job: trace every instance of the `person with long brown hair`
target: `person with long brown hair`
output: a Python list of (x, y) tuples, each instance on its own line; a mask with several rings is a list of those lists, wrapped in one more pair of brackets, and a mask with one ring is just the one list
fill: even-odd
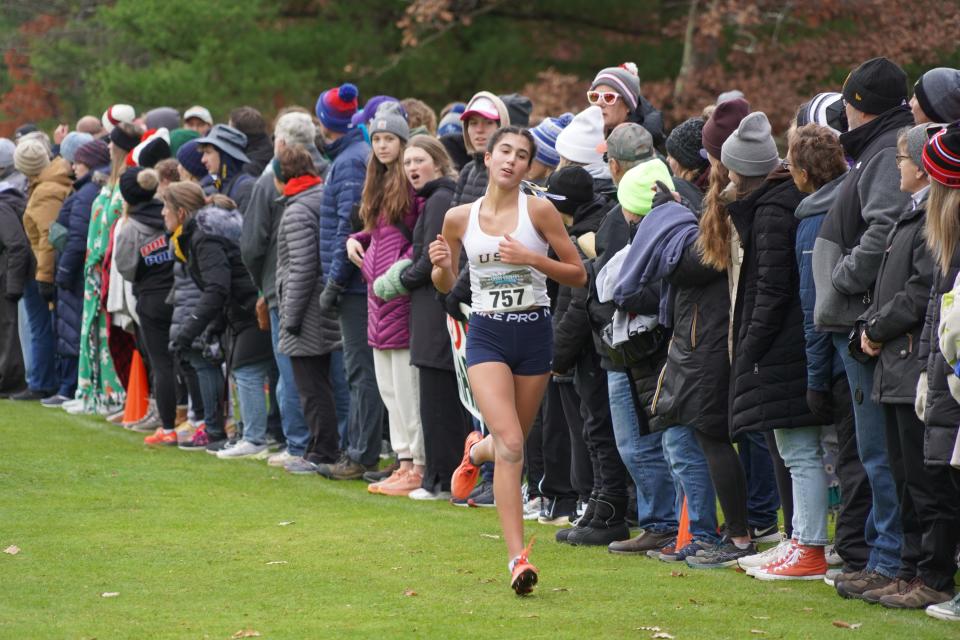
[(410, 133), (406, 119), (389, 105), (380, 109), (368, 125), (373, 149), (368, 165), (359, 214), (364, 229), (347, 240), (347, 256), (359, 268), (367, 284), (367, 342), (372, 349), (377, 383), (382, 400), (388, 411), (391, 443), (398, 456), (399, 467), (387, 479), (367, 485), (369, 492), (387, 495), (406, 495), (422, 486), (425, 461), (423, 438), (420, 416), (418, 370), (410, 363), (410, 296), (392, 296), (400, 270), (409, 265), (413, 247), (413, 231), (419, 211), (413, 207), (413, 193), (403, 169), (403, 151)]

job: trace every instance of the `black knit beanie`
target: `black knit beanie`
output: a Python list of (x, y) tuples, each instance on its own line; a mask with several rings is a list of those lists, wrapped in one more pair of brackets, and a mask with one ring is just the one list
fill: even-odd
[(884, 57), (877, 57), (864, 62), (850, 73), (843, 86), (842, 93), (846, 102), (864, 113), (878, 115), (907, 102), (907, 74), (895, 63)]
[(115, 126), (111, 131), (109, 135), (111, 141), (119, 148), (128, 152), (133, 150), (140, 142), (140, 136), (136, 135), (136, 130), (128, 128), (125, 132), (126, 127), (120, 126)]
[(147, 202), (155, 197), (158, 184), (157, 173), (151, 169), (145, 169), (141, 167), (130, 167), (120, 177), (119, 184), (122, 197), (131, 206)]
[(551, 199), (556, 208), (562, 213), (573, 215), (580, 206), (591, 201), (594, 195), (594, 185), (593, 180), (589, 173), (581, 167), (574, 166), (563, 168), (551, 174), (547, 181), (547, 190), (550, 195), (562, 196), (562, 199)]
[(705, 168), (709, 163), (701, 152), (703, 148), (702, 139), (702, 132), (705, 121), (701, 118), (697, 117), (688, 119), (673, 129), (666, 141), (666, 147), (668, 154), (674, 158), (680, 165), (687, 169), (696, 170)]

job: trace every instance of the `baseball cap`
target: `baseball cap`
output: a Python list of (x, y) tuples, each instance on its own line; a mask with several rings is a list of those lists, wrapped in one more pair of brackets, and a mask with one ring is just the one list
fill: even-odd
[(183, 120), (185, 121), (191, 118), (197, 118), (212, 126), (214, 123), (213, 119), (209, 110), (204, 107), (198, 105), (190, 108), (183, 114)]
[(650, 159), (654, 154), (652, 136), (643, 126), (633, 123), (622, 123), (613, 130), (604, 142), (599, 145), (597, 150), (602, 153), (606, 153), (607, 157), (626, 162)]
[(460, 120), (466, 122), (472, 115), (478, 115), (487, 119), (496, 121), (500, 121), (500, 114), (494, 102), (488, 98), (481, 96), (476, 99), (469, 104), (468, 109), (463, 112), (460, 116)]

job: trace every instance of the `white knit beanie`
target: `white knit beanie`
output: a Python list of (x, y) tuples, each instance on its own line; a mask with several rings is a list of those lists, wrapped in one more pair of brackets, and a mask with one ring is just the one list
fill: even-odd
[(17, 146), (14, 153), (14, 164), (17, 170), (26, 176), (31, 177), (39, 175), (50, 163), (50, 158), (48, 150), (41, 140), (34, 138), (23, 138)]
[(594, 105), (576, 115), (570, 124), (563, 129), (559, 134), (556, 141), (556, 150), (562, 158), (587, 165), (603, 163), (603, 154), (597, 148), (605, 141), (602, 109), (598, 106)]

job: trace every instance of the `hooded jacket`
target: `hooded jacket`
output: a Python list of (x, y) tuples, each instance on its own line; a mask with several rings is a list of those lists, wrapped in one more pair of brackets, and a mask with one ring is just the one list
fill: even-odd
[(0, 183), (0, 295), (11, 300), (18, 300), (22, 296), (26, 283), (35, 276), (36, 261), (30, 246), (30, 242), (24, 230), (23, 215), (27, 202), (27, 197), (19, 186), (3, 179)]
[(445, 214), (449, 209), (455, 186), (451, 178), (443, 177), (427, 183), (416, 193), (415, 206), (421, 208), (413, 232), (412, 264), (401, 275), (401, 284), (410, 291), (410, 357), (412, 365), (450, 371), (454, 370), (451, 345), (448, 337), (446, 314), (438, 293), (431, 280), (432, 264), (428, 254), (429, 245), (442, 230)]
[(872, 396), (874, 401), (889, 404), (914, 404), (917, 384), (923, 365), (917, 356), (933, 280), (934, 260), (927, 247), (924, 233), (926, 194), (918, 207), (914, 208), (912, 202), (896, 222), (888, 237), (870, 306), (861, 318), (868, 340), (883, 344), (874, 376)]
[[(325, 355), (341, 347), (340, 327), (335, 310), (321, 311), (319, 297), (323, 282), (320, 268), (319, 237), (320, 210), (323, 198), (323, 184), (318, 184), (285, 199), (285, 207), (276, 233), (277, 255), (276, 277), (279, 305), (280, 328), (278, 350), (289, 357)], [(300, 328), (295, 334), (289, 332), (290, 326)]]
[(780, 170), (770, 175), (764, 183), (746, 198), (729, 204), (728, 211), (742, 242), (743, 254), (733, 315), (733, 356), (730, 392), (731, 436), (734, 440), (746, 431), (765, 431), (818, 424), (806, 402), (806, 364), (803, 319), (799, 291), (799, 274), (795, 256), (797, 221), (795, 211), (803, 197), (786, 171)]
[(149, 294), (162, 294), (166, 296), (173, 284), (173, 264), (174, 256), (167, 236), (163, 218), (163, 202), (154, 199), (148, 202), (130, 206), (128, 221), (116, 235), (114, 240), (113, 259), (122, 277), (133, 284), (134, 294), (138, 296)]
[(899, 191), (899, 173), (895, 160), (897, 130), (914, 123), (910, 109), (904, 106), (889, 110), (868, 123), (842, 134), (840, 140), (847, 155), (855, 161), (839, 188), (834, 201), (821, 227), (814, 249), (814, 264), (817, 293), (815, 319), (817, 327), (825, 331), (847, 332), (868, 306), (888, 234), (894, 222), (907, 205), (910, 196)]
[[(831, 334), (816, 327), (814, 311), (817, 297), (817, 288), (815, 282), (814, 247), (821, 226), (845, 177), (841, 175), (803, 199), (796, 209), (795, 215), (799, 221), (796, 244), (796, 257), (799, 273), (799, 288), (804, 317), (804, 328), (807, 364), (807, 385), (809, 389), (824, 392), (831, 390), (834, 379), (845, 374), (842, 359), (834, 346)], [(821, 283), (820, 287), (833, 285)]]
[(346, 252), (346, 240), (352, 231), (351, 216), (354, 206), (360, 202), (366, 174), (366, 166), (371, 150), (360, 129), (354, 129), (327, 146), (325, 152), (331, 163), (326, 175), (320, 222), (319, 242), (322, 271), (325, 276), (324, 282), (331, 281), (343, 288), (345, 293), (364, 294), (366, 290), (357, 268), (348, 260)]
[(274, 156), (274, 151), (273, 144), (269, 136), (265, 133), (258, 133), (254, 134), (247, 134), (247, 146), (244, 152), (251, 161), (243, 165), (243, 172), (253, 177), (254, 179), (259, 178), (271, 161)]
[[(467, 130), (467, 122), (464, 122), (462, 135), (465, 149), (471, 159), (461, 170), (451, 205), (451, 207), (474, 202), (485, 194), (488, 181), (488, 172), (484, 162), (485, 149), (476, 149), (470, 141)], [(500, 116), (500, 127), (510, 126), (510, 120), (509, 113), (506, 106), (498, 96), (482, 90), (475, 95), (474, 99), (483, 97), (489, 99), (495, 106)]]
[(72, 169), (65, 159), (58, 157), (52, 160), (39, 175), (30, 179), (28, 190), (28, 200), (23, 217), (23, 224), (37, 263), (36, 278), (37, 282), (53, 283), (55, 272), (55, 250), (48, 240), (49, 228), (56, 219), (65, 200), (73, 188)]

